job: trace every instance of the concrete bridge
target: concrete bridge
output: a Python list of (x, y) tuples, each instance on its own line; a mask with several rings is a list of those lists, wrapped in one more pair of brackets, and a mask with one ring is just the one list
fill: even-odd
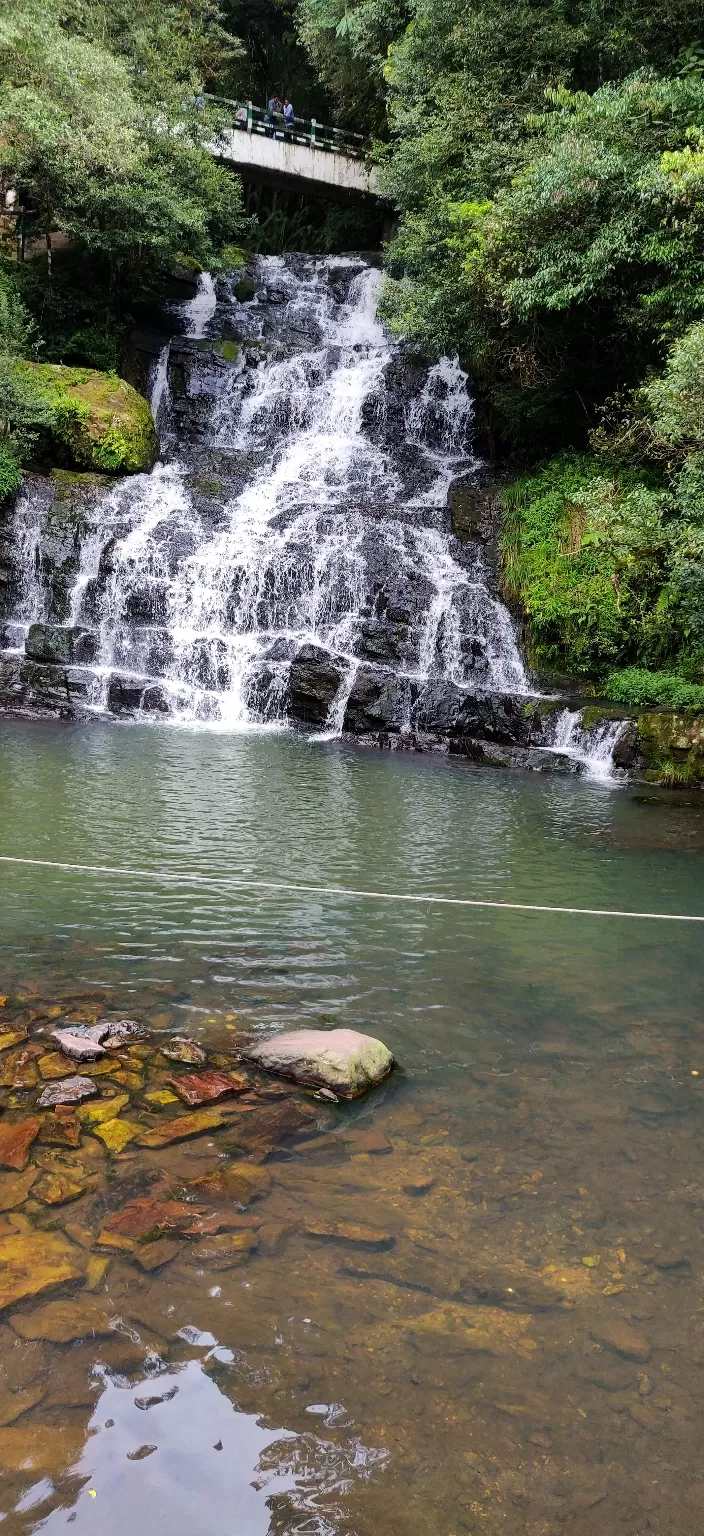
[(321, 125), (315, 120), (296, 119), (288, 126), (280, 116), (271, 117), (262, 108), (211, 97), (211, 102), (231, 111), (231, 126), (223, 129), (212, 145), (217, 156), (235, 166), (245, 180), (286, 189), (312, 192), (335, 201), (356, 202), (381, 199), (377, 171), (367, 163), (364, 142), (361, 136)]

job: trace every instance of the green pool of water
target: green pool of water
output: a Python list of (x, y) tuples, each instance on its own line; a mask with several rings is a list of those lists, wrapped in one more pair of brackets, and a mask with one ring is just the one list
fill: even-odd
[[(429, 757), (371, 754), (280, 734), (231, 735), (131, 725), (80, 727), (0, 722), (0, 854), (136, 873), (0, 864), (0, 993), (80, 1004), (81, 992), (161, 1032), (222, 1041), (227, 1030), (316, 1023), (357, 1027), (383, 1037), (398, 1058), (396, 1074), (370, 1099), (330, 1110), (319, 1141), (274, 1155), (260, 1219), (279, 1234), (236, 1267), (221, 1269), (192, 1252), (150, 1275), (118, 1255), (95, 1294), (119, 1323), (111, 1340), (34, 1346), (36, 1374), (9, 1323), (0, 1328), (8, 1391), (47, 1390), (0, 1432), (0, 1508), (14, 1529), (143, 1530), (312, 1536), (579, 1531), (579, 1536), (698, 1531), (701, 1484), (698, 1419), (704, 1396), (702, 927), (692, 924), (506, 911), (241, 887), (240, 880), (590, 908), (704, 915), (704, 806), (695, 797), (476, 770)], [(378, 1249), (310, 1234), (312, 1226), (373, 1223), (389, 1240)], [(137, 1179), (141, 1154), (128, 1150), (105, 1169), (110, 1181)], [(355, 1153), (356, 1134), (382, 1130), (391, 1150)], [(212, 1166), (218, 1146), (193, 1143), (193, 1168)], [(58, 1229), (81, 1218), (80, 1202), (51, 1212)]]

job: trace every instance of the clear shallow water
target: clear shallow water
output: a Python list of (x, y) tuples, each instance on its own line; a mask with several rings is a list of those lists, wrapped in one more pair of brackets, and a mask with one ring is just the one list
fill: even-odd
[[(107, 1342), (41, 1346), (46, 1395), (0, 1435), (0, 1504), (11, 1530), (56, 1529), (75, 1513), (77, 1528), (203, 1532), (398, 1533), (474, 1532), (685, 1533), (700, 1529), (699, 1417), (704, 1392), (702, 1105), (702, 929), (691, 926), (238, 891), (231, 876), (580, 906), (704, 914), (704, 805), (602, 785), (495, 774), (426, 758), (372, 755), (285, 735), (217, 735), (145, 726), (80, 728), (0, 721), (0, 853), (180, 873), (183, 883), (2, 865), (1, 990), (64, 1000), (97, 986), (110, 1009), (215, 1043), (231, 1028), (325, 1020), (377, 1032), (396, 1052), (400, 1070), (372, 1099), (330, 1111), (324, 1140), (271, 1162), (272, 1192), (258, 1207), (263, 1223), (282, 1228), (277, 1247), (228, 1270), (183, 1256), (152, 1276), (115, 1257), (98, 1296), (125, 1327)], [(391, 1239), (382, 1252), (317, 1241), (305, 1233), (313, 1220), (371, 1221)], [(647, 1360), (624, 1359), (602, 1337), (620, 1321), (644, 1339)], [(393, 1149), (383, 1156), (354, 1153), (353, 1133), (380, 1129)], [(215, 1165), (218, 1150), (204, 1140), (174, 1152), (198, 1171)], [(0, 1362), (18, 1372), (18, 1343), (2, 1327)], [(125, 1180), (136, 1175), (141, 1154), (127, 1151), (114, 1167)], [(82, 1201), (51, 1213), (59, 1225), (80, 1218)], [(144, 1412), (134, 1399), (180, 1391)]]

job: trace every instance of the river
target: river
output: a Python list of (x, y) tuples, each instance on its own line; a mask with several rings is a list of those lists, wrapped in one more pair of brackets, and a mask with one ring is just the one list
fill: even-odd
[[(697, 797), (614, 784), (494, 772), (431, 756), (379, 753), (281, 731), (227, 732), (173, 724), (24, 722), (0, 720), (0, 854), (41, 863), (1, 865), (4, 1015), (28, 1009), (41, 1029), (50, 1009), (88, 1020), (103, 1010), (222, 1049), (243, 1029), (312, 1023), (356, 1026), (385, 1040), (398, 1067), (377, 1092), (351, 1105), (317, 1103), (319, 1134), (270, 1155), (251, 1248), (235, 1262), (188, 1241), (151, 1273), (117, 1251), (87, 1297), (110, 1323), (101, 1336), (27, 1342), (3, 1322), (0, 1389), (0, 1506), (8, 1531), (168, 1531), (170, 1536), (429, 1536), (429, 1532), (589, 1536), (684, 1535), (699, 1528), (704, 1375), (702, 930), (698, 924), (377, 899), (334, 890), (675, 914), (703, 914), (704, 810)], [(203, 1137), (157, 1154), (129, 1146), (114, 1159), (86, 1134), (79, 1155), (115, 1207), (160, 1173), (176, 1180), (218, 1168), (218, 1141)], [(29, 1203), (27, 1220), (95, 1250), (95, 1193), (64, 1205)], [(349, 1236), (358, 1225), (377, 1228), (377, 1244)]]

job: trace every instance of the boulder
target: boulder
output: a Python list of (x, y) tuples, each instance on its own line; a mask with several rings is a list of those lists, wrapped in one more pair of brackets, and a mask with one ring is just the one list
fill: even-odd
[(33, 661), (56, 664), (89, 663), (94, 661), (97, 653), (97, 636), (84, 628), (37, 623), (30, 626), (25, 643), (25, 655)]
[(57, 451), (78, 467), (119, 474), (149, 470), (157, 458), (158, 445), (150, 405), (130, 384), (114, 375), (87, 368), (73, 368), (60, 364), (22, 362), (21, 368), (30, 389), (40, 395), (50, 408), (53, 418), (49, 431), (52, 457)]
[(145, 688), (144, 679), (127, 676), (115, 673), (111, 676), (108, 684), (107, 699), (107, 706), (110, 712), (115, 714), (135, 712), (139, 710)]
[(324, 649), (312, 644), (303, 644), (291, 664), (289, 674), (289, 709), (294, 718), (311, 725), (321, 727), (326, 723), (330, 708), (337, 693), (343, 673), (343, 666)]
[(380, 1040), (349, 1029), (326, 1031), (304, 1029), (284, 1033), (264, 1041), (251, 1044), (243, 1053), (247, 1059), (266, 1071), (303, 1083), (332, 1090), (338, 1097), (349, 1099), (356, 1098), (381, 1081), (389, 1074), (393, 1065), (393, 1055)]
[(356, 735), (382, 729), (395, 732), (403, 730), (410, 707), (410, 687), (408, 680), (383, 669), (363, 665), (358, 670), (349, 696), (345, 713), (343, 730)]

